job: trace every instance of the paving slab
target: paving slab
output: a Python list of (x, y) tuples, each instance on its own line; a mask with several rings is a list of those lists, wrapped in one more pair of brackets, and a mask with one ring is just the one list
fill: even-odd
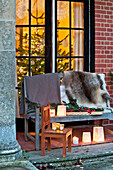
[[(33, 163), (34, 165), (52, 163), (66, 162), (78, 160), (78, 159), (87, 160), (98, 159), (102, 157), (108, 156), (112, 156), (113, 154), (113, 142), (109, 142), (111, 143), (106, 143), (91, 145), (84, 145), (80, 146), (72, 147), (72, 151), (70, 152), (67, 152), (67, 154), (66, 158), (63, 158), (62, 155), (63, 149), (61, 148), (52, 149), (51, 151), (47, 151), (46, 149), (45, 156), (41, 156), (41, 151), (31, 151), (26, 153), (30, 155), (29, 161)], [(67, 150), (68, 151), (68, 147)]]

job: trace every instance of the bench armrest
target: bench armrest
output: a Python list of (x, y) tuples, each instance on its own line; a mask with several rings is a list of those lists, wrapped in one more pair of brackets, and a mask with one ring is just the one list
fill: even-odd
[(39, 107), (40, 109), (41, 105), (40, 103), (33, 102), (30, 98), (26, 97), (25, 98), (25, 102), (28, 103), (35, 105), (38, 109)]

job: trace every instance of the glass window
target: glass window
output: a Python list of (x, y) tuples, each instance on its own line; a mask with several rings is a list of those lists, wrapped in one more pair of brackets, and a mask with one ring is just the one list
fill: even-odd
[[(84, 59), (85, 58), (84, 55), (85, 55), (84, 50), (84, 27), (84, 2), (79, 2), (65, 1), (61, 1), (57, 0), (57, 70), (59, 70), (59, 72), (63, 72), (67, 70), (79, 70), (83, 71)], [(67, 58), (66, 59), (64, 58), (62, 60), (62, 67), (60, 67), (61, 63), (59, 61), (58, 63), (60, 57), (67, 57), (69, 62), (68, 67), (66, 67), (67, 65), (65, 61), (67, 61)]]

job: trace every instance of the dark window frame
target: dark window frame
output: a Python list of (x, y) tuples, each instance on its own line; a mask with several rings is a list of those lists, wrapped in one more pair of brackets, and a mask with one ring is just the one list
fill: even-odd
[[(89, 5), (89, 0), (56, 0), (55, 3), (55, 32), (55, 47), (57, 47), (57, 33), (57, 29), (65, 29), (67, 28), (63, 28), (57, 27), (57, 1), (68, 1), (70, 3), (69, 7), (71, 10), (71, 2), (84, 2), (84, 29), (76, 28), (71, 28), (71, 14), (70, 17), (70, 22), (69, 26), (70, 36), (70, 55), (71, 53), (71, 30), (84, 30), (84, 57), (76, 56), (70, 56), (72, 55), (66, 56), (62, 56), (58, 57), (57, 54), (57, 48), (55, 50), (55, 70), (57, 73), (57, 59), (60, 58), (69, 58), (70, 60), (69, 66), (69, 70), (71, 70), (71, 58), (84, 58), (84, 71), (93, 72), (95, 72), (95, 19), (94, 1), (95, 0), (91, 0)], [(90, 30), (89, 27), (89, 20), (90, 22)], [(90, 9), (90, 16), (89, 13), (89, 7)], [(89, 40), (89, 35), (90, 37), (90, 43)], [(90, 60), (89, 57), (89, 53), (90, 55)], [(90, 64), (90, 68), (89, 66)]]

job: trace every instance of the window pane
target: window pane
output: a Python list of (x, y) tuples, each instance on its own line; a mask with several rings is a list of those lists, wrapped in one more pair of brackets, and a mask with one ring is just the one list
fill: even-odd
[(77, 28), (83, 28), (84, 26), (84, 4), (81, 2), (72, 2), (71, 5), (71, 19), (72, 17), (71, 23), (72, 27)]
[(71, 69), (75, 71), (83, 71), (84, 63), (84, 59), (82, 58), (72, 58), (71, 61)]
[(57, 56), (69, 56), (69, 30), (58, 30), (57, 33)]
[(17, 85), (20, 86), (21, 86), (23, 79), (24, 76), (28, 75), (29, 63), (29, 59), (25, 58), (24, 59), (22, 58), (18, 58), (16, 59), (17, 65), (16, 69), (17, 67)]
[(35, 27), (31, 29), (31, 55), (34, 56), (44, 56), (45, 54), (45, 28), (41, 28)]
[(32, 76), (35, 75), (44, 74), (45, 72), (45, 59), (33, 58), (31, 60), (31, 66)]
[(33, 25), (37, 24), (35, 25), (44, 25), (45, 23), (45, 0), (32, 0), (31, 3), (31, 24)]
[(62, 59), (58, 58), (57, 61), (57, 72), (59, 73), (63, 73), (65, 71), (69, 70), (69, 59), (64, 58)]
[(16, 56), (28, 56), (29, 54), (29, 29), (25, 27), (23, 28), (16, 28)]
[(57, 1), (57, 27), (69, 27), (69, 2), (63, 1)]
[(16, 25), (28, 25), (29, 23), (29, 0), (17, 0), (19, 1), (16, 0)]
[(84, 31), (82, 30), (72, 30), (71, 35), (72, 36), (71, 39), (72, 55), (73, 56), (84, 56)]

